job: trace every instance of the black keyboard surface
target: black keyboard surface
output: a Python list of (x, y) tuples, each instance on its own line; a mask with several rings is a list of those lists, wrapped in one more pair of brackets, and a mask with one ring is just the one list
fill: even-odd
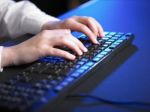
[(67, 95), (69, 90), (73, 88), (73, 86), (85, 79), (91, 74), (93, 69), (97, 66), (101, 66), (105, 63), (109, 61), (113, 56), (127, 46), (130, 45), (134, 37), (133, 34), (129, 33), (106, 32), (105, 32), (105, 37), (101, 38), (97, 38), (100, 43), (99, 45), (95, 45), (91, 43), (85, 35), (81, 35), (79, 38), (84, 44), (88, 49), (88, 52), (83, 54), (82, 56), (78, 56), (74, 61), (70, 61), (59, 57), (45, 57), (40, 59), (22, 72), (18, 74), (17, 74), (9, 80), (2, 83), (0, 83), (0, 111), (21, 112), (34, 111), (41, 112), (46, 110), (43, 110), (45, 105), (48, 105), (50, 109), (54, 108), (56, 103)]

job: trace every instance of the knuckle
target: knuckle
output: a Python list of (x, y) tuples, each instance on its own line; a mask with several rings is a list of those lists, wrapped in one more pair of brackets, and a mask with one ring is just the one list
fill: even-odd
[(67, 57), (68, 55), (67, 56), (67, 51), (52, 51), (53, 56), (54, 55), (58, 55), (62, 57)]
[(69, 19), (64, 20), (63, 24), (64, 28), (69, 28), (69, 25), (74, 21), (73, 18), (69, 18)]
[(50, 53), (48, 54), (53, 56), (57, 54), (57, 52), (56, 52), (52, 49), (48, 49), (49, 52)]
[(43, 45), (39, 44), (37, 47), (37, 48), (39, 52), (39, 54), (42, 54), (40, 55), (45, 56), (47, 54), (49, 47), (47, 45)]
[(79, 45), (83, 47), (84, 45), (79, 39), (78, 41)]
[(90, 24), (93, 20), (93, 18), (91, 17), (87, 17), (87, 20)]
[(67, 55), (68, 57), (67, 52), (61, 52), (61, 54), (63, 57), (67, 57)]
[(62, 43), (66, 43), (66, 39), (67, 40), (65, 36), (63, 34), (61, 37), (60, 35), (60, 40)]
[(88, 28), (84, 25), (81, 25), (80, 28), (84, 31), (88, 30), (86, 29)]
[(63, 57), (68, 58), (69, 58), (71, 54), (70, 53), (66, 51), (66, 52), (63, 53)]
[(65, 29), (63, 30), (64, 34), (69, 35), (70, 35), (71, 31), (69, 29)]
[(38, 48), (41, 52), (43, 50), (44, 52), (47, 48), (47, 46), (41, 42), (41, 44), (40, 42), (37, 46), (37, 50)]
[(48, 32), (48, 30), (43, 30), (42, 32), (43, 34), (47, 34)]
[(48, 30), (43, 30), (41, 33), (42, 38), (43, 37), (47, 37), (48, 33)]
[(68, 18), (70, 19), (66, 19), (64, 22), (67, 24), (72, 22), (73, 20), (74, 22), (73, 18)]

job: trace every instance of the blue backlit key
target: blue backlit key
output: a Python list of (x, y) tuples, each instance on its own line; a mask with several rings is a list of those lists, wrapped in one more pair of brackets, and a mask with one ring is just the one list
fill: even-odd
[(107, 52), (111, 52), (112, 50), (108, 48), (107, 48), (103, 51)]
[(96, 62), (100, 60), (101, 58), (96, 57), (92, 59), (94, 60), (92, 61)]
[(70, 75), (71, 76), (75, 78), (79, 77), (81, 74), (82, 73), (75, 72)]
[(98, 58), (103, 58), (105, 56), (101, 54), (99, 54), (95, 56)]
[(118, 44), (111, 44), (113, 45), (109, 46), (109, 49), (115, 49)]
[(100, 54), (103, 55), (105, 55), (109, 52), (102, 51)]
[(85, 64), (86, 65), (90, 67), (94, 65), (94, 62), (91, 61)]

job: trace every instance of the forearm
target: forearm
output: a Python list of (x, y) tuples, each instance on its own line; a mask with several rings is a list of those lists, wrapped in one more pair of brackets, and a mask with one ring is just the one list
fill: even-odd
[(0, 46), (0, 72), (4, 71), (3, 70), (2, 63), (2, 58), (3, 46)]
[(58, 19), (48, 15), (43, 12), (35, 6), (35, 5), (28, 1), (15, 2), (11, 0), (4, 0), (0, 1), (0, 29), (1, 33), (0, 36), (5, 37), (9, 37), (13, 38), (26, 34), (26, 33), (35, 34), (39, 33), (41, 31), (43, 24), (49, 21), (57, 21)]
[(0, 58), (1, 56), (0, 63), (1, 67), (0, 68), (1, 68), (0, 70), (2, 72), (3, 69), (2, 68), (8, 66), (13, 65), (14, 53), (12, 51), (11, 47), (6, 47), (0, 46)]

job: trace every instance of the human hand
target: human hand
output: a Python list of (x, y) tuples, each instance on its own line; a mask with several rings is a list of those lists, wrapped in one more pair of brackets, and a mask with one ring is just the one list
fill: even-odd
[(73, 60), (75, 59), (75, 55), (72, 54), (68, 52), (58, 48), (60, 46), (65, 46), (74, 51), (76, 54), (81, 55), (84, 53), (82, 52), (87, 52), (87, 48), (85, 48), (83, 44), (76, 38), (72, 36), (70, 30), (64, 29), (61, 30), (59, 29), (55, 30), (44, 30), (40, 33), (33, 37), (17, 45), (10, 47), (5, 47), (2, 54), (2, 67), (4, 67), (10, 65), (17, 65), (29, 63), (35, 61), (41, 57), (48, 56), (57, 56), (64, 57), (68, 59)]
[(79, 16), (76, 16), (69, 18), (65, 20), (53, 22), (50, 21), (50, 22), (44, 24), (42, 28), (42, 30), (49, 29), (49, 30), (54, 29), (69, 29), (74, 31), (78, 31), (83, 33), (87, 35), (93, 43), (97, 44), (98, 43), (97, 38), (98, 37), (102, 37), (104, 36), (104, 32), (102, 27), (94, 18), (90, 17), (83, 17)]

